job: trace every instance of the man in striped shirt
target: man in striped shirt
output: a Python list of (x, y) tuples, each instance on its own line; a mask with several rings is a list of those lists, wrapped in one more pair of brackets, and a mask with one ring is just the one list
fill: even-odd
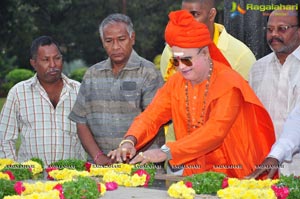
[[(59, 160), (68, 158), (85, 159), (85, 152), (76, 133), (76, 124), (67, 118), (75, 101), (80, 87), (80, 83), (68, 78), (62, 73), (63, 63), (62, 54), (56, 41), (48, 36), (41, 36), (34, 40), (31, 47), (31, 54), (30, 63), (36, 72), (32, 78), (18, 83), (9, 91), (6, 101), (2, 109), (0, 117), (0, 158), (10, 158), (20, 162), (27, 160), (33, 157), (38, 157), (47, 165)], [(16, 150), (16, 141), (20, 135), (21, 143), (18, 153)]]
[[(89, 155), (88, 159), (100, 165), (112, 164), (112, 160), (106, 156), (109, 151), (118, 147), (134, 118), (142, 112), (148, 105), (151, 101), (157, 90), (163, 83), (160, 73), (155, 69), (155, 65), (149, 61), (141, 57), (132, 49), (135, 42), (135, 34), (132, 23), (129, 17), (122, 14), (112, 14), (103, 20), (99, 28), (103, 46), (108, 54), (109, 58), (90, 67), (87, 71), (83, 79), (79, 93), (75, 104), (69, 118), (77, 123), (78, 133), (84, 147)], [(162, 132), (155, 142), (157, 148), (164, 144), (164, 134)]]

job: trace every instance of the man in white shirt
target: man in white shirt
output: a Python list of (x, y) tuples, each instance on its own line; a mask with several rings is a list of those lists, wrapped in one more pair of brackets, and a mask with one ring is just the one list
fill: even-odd
[[(69, 78), (62, 73), (63, 65), (63, 57), (58, 44), (54, 39), (48, 36), (40, 36), (33, 41), (30, 51), (30, 63), (36, 72), (33, 77), (18, 83), (11, 88), (5, 102), (0, 114), (0, 158), (9, 158), (19, 162), (27, 161), (32, 158), (39, 158), (44, 162), (45, 166), (62, 159), (86, 159), (86, 154), (82, 146), (77, 133), (76, 123), (67, 118), (75, 102), (80, 87), (80, 83)], [(21, 141), (18, 153), (16, 147), (16, 141), (19, 136)]]
[(272, 147), (271, 151), (268, 156), (255, 172), (253, 173), (251, 177), (256, 178), (265, 171), (269, 172), (268, 177), (272, 178), (278, 170), (279, 166), (282, 162), (292, 162), (294, 154), (299, 154), (300, 148), (300, 106), (297, 106), (290, 114), (287, 119), (283, 127), (283, 131), (282, 133), (276, 142)]
[[(298, 105), (300, 102), (300, 46), (299, 10), (286, 10), (275, 10), (270, 14), (266, 30), (267, 41), (273, 52), (255, 62), (250, 71), (249, 78), (249, 83), (268, 111), (274, 124), (277, 140), (279, 137), (283, 130), (283, 125), (286, 120), (288, 115), (298, 102)], [(280, 172), (285, 175), (294, 174), (300, 175), (300, 155), (295, 155), (292, 162), (286, 162), (280, 167)]]

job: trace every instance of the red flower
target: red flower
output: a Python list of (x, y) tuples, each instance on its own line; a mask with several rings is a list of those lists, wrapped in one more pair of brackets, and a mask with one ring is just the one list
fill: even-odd
[(18, 195), (19, 195), (23, 194), (21, 193), (25, 191), (25, 187), (23, 186), (23, 182), (19, 181), (17, 181), (14, 186), (14, 189)]
[(148, 183), (149, 183), (151, 177), (149, 173), (142, 169), (140, 169), (136, 171), (135, 170), (134, 174), (138, 174), (138, 176), (141, 176), (145, 174), (146, 176), (146, 180), (144, 185), (142, 186), (147, 187), (148, 187)]
[(279, 187), (275, 185), (272, 185), (271, 187), (275, 193), (275, 194), (277, 198), (278, 199), (286, 199), (288, 197), (289, 193), (289, 188), (285, 186), (281, 186)]
[(54, 186), (53, 189), (54, 191), (55, 189), (59, 191), (61, 193), (59, 195), (60, 199), (65, 199), (63, 192), (63, 186), (60, 184), (58, 184)]
[(89, 172), (90, 172), (90, 169), (92, 165), (90, 162), (86, 162), (85, 165), (86, 170)]
[(184, 183), (186, 184), (185, 185), (189, 188), (192, 188), (193, 184), (192, 186), (192, 182), (188, 181)]
[(46, 171), (48, 175), (47, 174), (47, 179), (52, 180), (54, 180), (54, 178), (53, 178), (49, 175), (49, 171), (50, 172), (54, 170), (58, 170), (58, 168), (56, 167), (49, 167), (45, 169), (47, 170)]
[(106, 190), (111, 191), (112, 191), (118, 188), (118, 184), (117, 183), (113, 181), (114, 182), (107, 182), (105, 183), (106, 189)]
[(222, 187), (223, 189), (228, 187), (229, 186), (228, 182), (228, 178), (226, 177), (225, 177), (222, 182)]
[(5, 171), (2, 173), (5, 173), (9, 175), (10, 180), (15, 180), (15, 178), (12, 172), (8, 170), (9, 171)]
[(97, 183), (98, 192), (101, 193), (101, 184), (99, 183)]

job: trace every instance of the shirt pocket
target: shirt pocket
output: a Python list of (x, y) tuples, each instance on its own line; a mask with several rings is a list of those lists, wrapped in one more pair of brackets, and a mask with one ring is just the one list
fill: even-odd
[(138, 87), (137, 83), (132, 81), (125, 81), (121, 84), (120, 89), (120, 100), (128, 104), (134, 108), (136, 108), (140, 107), (142, 99), (141, 98), (141, 92)]

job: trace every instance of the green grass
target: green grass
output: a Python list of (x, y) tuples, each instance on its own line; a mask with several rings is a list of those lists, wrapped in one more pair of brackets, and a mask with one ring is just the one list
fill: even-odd
[(6, 99), (7, 98), (0, 98), (0, 110), (2, 110), (2, 107)]

